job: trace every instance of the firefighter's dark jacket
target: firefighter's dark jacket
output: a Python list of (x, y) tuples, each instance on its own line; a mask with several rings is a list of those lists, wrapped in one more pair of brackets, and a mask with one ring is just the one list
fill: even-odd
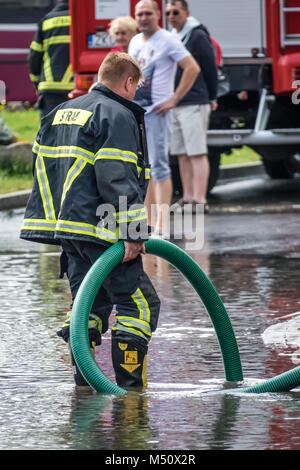
[(30, 52), (28, 58), (28, 62), (30, 77), (40, 93), (67, 93), (74, 88), (74, 84), (73, 73), (71, 69), (69, 49), (70, 43), (70, 33), (69, 29), (71, 21), (67, 1), (64, 1), (59, 4), (39, 22), (36, 34), (30, 46)]
[(50, 244), (59, 244), (62, 238), (90, 241), (109, 246), (121, 239), (132, 241), (148, 240), (147, 214), (143, 204), (150, 175), (144, 126), (144, 110), (136, 104), (121, 97), (102, 84), (97, 84), (90, 93), (59, 105), (44, 118), (33, 147), (35, 162), (35, 170), (33, 188), (27, 205), (20, 238)]

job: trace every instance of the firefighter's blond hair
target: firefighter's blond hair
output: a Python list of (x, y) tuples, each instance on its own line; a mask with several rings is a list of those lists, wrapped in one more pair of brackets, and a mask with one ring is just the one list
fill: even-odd
[(125, 80), (129, 77), (132, 77), (133, 81), (138, 84), (142, 81), (142, 72), (138, 63), (130, 56), (126, 53), (120, 52), (110, 52), (106, 57), (102, 63), (99, 69), (98, 74), (98, 81), (105, 83), (118, 84)]

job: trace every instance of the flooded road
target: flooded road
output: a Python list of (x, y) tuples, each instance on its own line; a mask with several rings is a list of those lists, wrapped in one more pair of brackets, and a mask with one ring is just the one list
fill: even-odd
[[(152, 279), (162, 302), (159, 326), (150, 344), (148, 358), (148, 390), (144, 393), (129, 393), (124, 396), (101, 395), (88, 390), (78, 390), (74, 387), (67, 347), (56, 334), (69, 307), (70, 299), (67, 279), (59, 279), (59, 250), (22, 241), (18, 237), (23, 215), (21, 209), (8, 213), (0, 213), (0, 432), (0, 450), (42, 449), (55, 450), (180, 450), (248, 449), (267, 450), (300, 449), (300, 387), (288, 393), (245, 395), (225, 392), (234, 385), (225, 382), (222, 359), (215, 332), (208, 315), (197, 294), (177, 270), (162, 259), (149, 255), (144, 258), (145, 269)], [(276, 214), (209, 214), (205, 219), (205, 242), (202, 249), (190, 253), (215, 286), (228, 312), (238, 343), (246, 386), (277, 375), (300, 364), (300, 246), (298, 213)], [(107, 332), (95, 356), (104, 373), (114, 380), (110, 356), (110, 332)]]

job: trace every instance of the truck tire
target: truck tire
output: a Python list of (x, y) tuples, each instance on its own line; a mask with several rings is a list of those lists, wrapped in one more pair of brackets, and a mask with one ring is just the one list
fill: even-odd
[(209, 193), (217, 183), (219, 176), (219, 170), (220, 160), (221, 156), (220, 149), (213, 149), (209, 148), (208, 152), (208, 156), (210, 167), (210, 171), (208, 184), (207, 193)]
[[(207, 195), (211, 191), (216, 184), (219, 176), (219, 167), (220, 163), (221, 153), (219, 149), (209, 149), (208, 153), (208, 157), (210, 166), (210, 171), (207, 190)], [(170, 164), (172, 176), (173, 188), (173, 200), (175, 201), (182, 197), (182, 187), (177, 156), (170, 155)]]
[(260, 149), (260, 153), (264, 166), (266, 173), (273, 179), (289, 179), (293, 178), (300, 173), (300, 146), (283, 146), (271, 146), (265, 147)]

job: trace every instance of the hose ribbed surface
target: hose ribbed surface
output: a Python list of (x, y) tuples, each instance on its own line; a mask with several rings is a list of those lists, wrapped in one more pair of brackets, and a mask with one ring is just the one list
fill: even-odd
[(108, 275), (116, 265), (120, 263), (124, 256), (124, 244), (120, 242), (107, 250), (103, 254), (92, 266), (85, 277), (77, 293), (72, 309), (70, 327), (70, 344), (75, 361), (83, 376), (90, 386), (96, 391), (111, 394), (126, 394), (126, 391), (115, 384), (102, 372), (95, 361), (90, 349), (88, 334), (88, 321), (93, 303), (101, 285)]
[(300, 366), (297, 367), (263, 382), (259, 384), (249, 387), (243, 388), (237, 390), (245, 393), (259, 393), (286, 392), (291, 390), (296, 387), (300, 386)]
[(243, 375), (239, 352), (236, 340), (228, 314), (221, 300), (212, 283), (194, 260), (190, 256), (177, 246), (164, 240), (158, 239), (150, 239), (146, 244), (146, 251), (150, 254), (155, 254), (165, 259), (175, 266), (186, 278), (194, 288), (198, 294), (207, 310), (216, 332), (222, 355), (226, 379), (228, 381), (243, 381)]
[[(70, 329), (70, 343), (75, 361), (84, 378), (95, 391), (113, 394), (123, 394), (127, 392), (109, 380), (101, 370), (96, 363), (90, 349), (88, 335), (88, 320), (94, 300), (102, 283), (115, 266), (122, 261), (124, 254), (124, 242), (119, 242), (105, 251), (103, 255), (94, 263), (84, 279), (76, 296), (72, 311)], [(243, 381), (243, 375), (238, 348), (232, 326), (225, 308), (214, 287), (195, 261), (177, 246), (167, 241), (158, 239), (151, 239), (145, 244), (147, 253), (157, 255), (165, 259), (175, 266), (190, 282), (200, 297), (207, 310), (215, 329), (223, 358), (226, 380), (231, 381)]]

